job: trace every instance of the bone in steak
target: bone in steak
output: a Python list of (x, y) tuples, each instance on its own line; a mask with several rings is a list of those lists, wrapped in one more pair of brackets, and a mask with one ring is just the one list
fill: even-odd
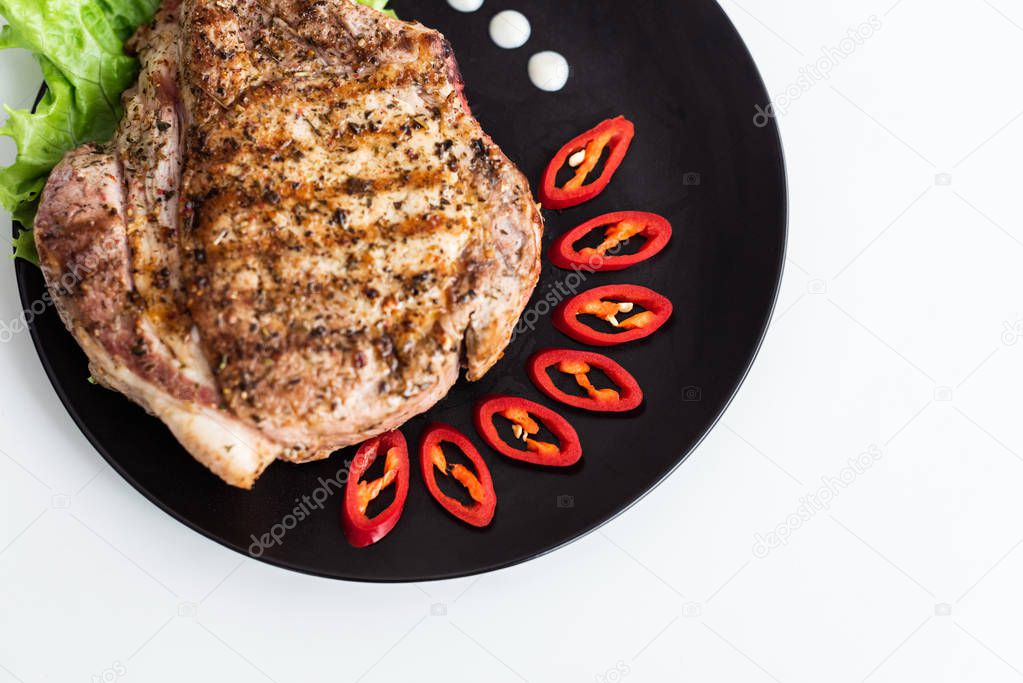
[(230, 484), (247, 488), (276, 457), (297, 462), (325, 457), (335, 450), (397, 427), (444, 397), (465, 365), (470, 381), (481, 378), (501, 356), (538, 279), (542, 221), (526, 180), (471, 116), (450, 44), (437, 32), (346, 0), (172, 0), (131, 42), (143, 65), (137, 87), (124, 95), (126, 114), (111, 144), (83, 147), (69, 153), (47, 182), (35, 225), (36, 243), (49, 289), (64, 322), (88, 356), (93, 377), (157, 415), (194, 457)]

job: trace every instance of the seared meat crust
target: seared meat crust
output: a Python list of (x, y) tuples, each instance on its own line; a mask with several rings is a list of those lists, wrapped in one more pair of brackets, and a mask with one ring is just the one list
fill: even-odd
[[(272, 457), (304, 461), (396, 427), (444, 397), (464, 364), (469, 380), (478, 379), (499, 359), (538, 278), (542, 222), (526, 181), (472, 118), (449, 44), (436, 31), (394, 20), (349, 0), (185, 0), (180, 7), (165, 4), (154, 23), (132, 41), (144, 64), (138, 88), (126, 96), (126, 115), (111, 146), (75, 151), (56, 169), (45, 191), (35, 231), (47, 281), (66, 323), (88, 354), (98, 377), (164, 419), (189, 451), (231, 483), (247, 487)], [(174, 428), (178, 417), (199, 410), (246, 444), (236, 472), (223, 465), (207, 429)], [(101, 255), (98, 267), (79, 274), (76, 288), (61, 291), (60, 280), (90, 250)]]

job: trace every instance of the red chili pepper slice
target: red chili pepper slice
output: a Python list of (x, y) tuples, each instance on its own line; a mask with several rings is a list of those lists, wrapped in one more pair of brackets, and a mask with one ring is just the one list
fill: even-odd
[[(575, 296), (559, 305), (554, 314), (553, 321), (556, 328), (571, 338), (579, 342), (596, 346), (612, 346), (644, 338), (654, 333), (669, 319), (672, 313), (672, 304), (668, 299), (649, 289), (634, 285), (610, 285), (594, 288)], [(591, 315), (609, 322), (623, 332), (607, 333), (594, 329), (577, 319), (582, 315)], [(630, 313), (636, 305), (642, 306), (645, 310), (619, 321), (618, 315)]]
[[(482, 438), (493, 448), (507, 457), (528, 463), (556, 467), (565, 467), (573, 465), (581, 458), (582, 448), (576, 431), (563, 417), (547, 407), (525, 399), (503, 395), (483, 398), (475, 407), (474, 416), (475, 425)], [(502, 439), (494, 422), (495, 414), (512, 421), (515, 435), (523, 440), (525, 449), (514, 447)], [(556, 437), (559, 445), (531, 438), (539, 433), (540, 427), (534, 416)]]
[[(429, 491), (436, 501), (455, 517), (473, 526), (484, 527), (492, 522), (496, 506), (496, 495), (488, 467), (470, 440), (458, 430), (448, 425), (438, 423), (428, 427), (422, 436), (420, 450), (420, 463), (422, 475)], [(458, 500), (443, 493), (437, 484), (436, 475), (437, 470), (454, 478), (466, 488), (474, 503), (467, 505)], [(473, 464), (475, 473), (459, 463), (449, 467), (440, 443), (450, 443), (458, 447)]]
[[(400, 431), (395, 430), (366, 441), (360, 446), (349, 470), (341, 516), (342, 528), (349, 543), (354, 547), (361, 548), (378, 542), (394, 528), (402, 514), (409, 487), (409, 471), (410, 467), (406, 440)], [(379, 496), (384, 489), (392, 484), (396, 486), (394, 499), (386, 509), (371, 519), (366, 516), (366, 510), (370, 502)], [(381, 477), (372, 481), (359, 481), (375, 461), (380, 453), (385, 453), (385, 470)]]
[[(532, 356), (528, 364), (528, 373), (536, 387), (552, 399), (574, 407), (597, 412), (626, 412), (639, 406), (643, 399), (643, 393), (638, 383), (630, 373), (612, 359), (597, 353), (564, 349), (546, 349)], [(586, 396), (575, 395), (564, 391), (556, 386), (549, 372), (553, 366), (557, 371), (573, 376), (577, 384), (586, 392)], [(595, 389), (589, 376), (593, 368), (602, 370), (618, 389)]]
[[(618, 212), (603, 215), (586, 222), (564, 234), (556, 240), (550, 252), (550, 259), (555, 266), (569, 270), (577, 266), (587, 268), (593, 271), (620, 271), (652, 257), (664, 249), (672, 235), (672, 227), (668, 220), (657, 214), (642, 212)], [(605, 228), (603, 242), (595, 248), (576, 249), (574, 245), (588, 234), (600, 228)], [(624, 242), (637, 236), (645, 237), (645, 242), (636, 253), (625, 255), (615, 255), (614, 251)]]
[[(540, 196), (542, 205), (549, 209), (563, 209), (576, 206), (592, 199), (604, 191), (625, 157), (634, 136), (634, 125), (623, 116), (605, 121), (575, 138), (562, 147), (548, 166), (541, 181)], [(582, 154), (581, 161), (573, 166), (576, 174), (564, 185), (560, 187), (556, 184), (558, 174), (567, 163), (571, 166)], [(610, 151), (603, 170), (597, 179), (587, 183), (586, 178), (597, 166), (605, 149), (610, 146)]]

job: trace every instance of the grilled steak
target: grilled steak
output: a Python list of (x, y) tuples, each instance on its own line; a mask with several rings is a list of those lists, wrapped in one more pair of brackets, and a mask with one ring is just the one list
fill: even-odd
[(538, 278), (542, 222), (526, 180), (472, 118), (450, 46), (440, 34), (418, 24), (401, 22), (348, 0), (173, 0), (131, 41), (143, 64), (138, 86), (124, 96), (126, 114), (111, 144), (73, 150), (50, 175), (36, 221), (36, 242), (47, 284), (64, 322), (88, 355), (93, 376), (162, 419), (191, 454), (230, 484), (248, 488), (272, 459), (307, 461), (393, 428), (428, 409), (447, 393), (464, 365), (470, 380), (480, 379), (500, 357)]

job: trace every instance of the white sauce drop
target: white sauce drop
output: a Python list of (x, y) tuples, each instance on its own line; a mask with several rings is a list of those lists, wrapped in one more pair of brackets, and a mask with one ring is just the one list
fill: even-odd
[(467, 13), (477, 11), (483, 4), (484, 0), (448, 0), (448, 4), (453, 8), (458, 11)]
[(523, 46), (528, 40), (531, 34), (530, 22), (522, 13), (512, 10), (506, 10), (495, 15), (491, 21), (489, 29), (492, 40), (500, 47), (506, 49), (514, 49)]
[(569, 78), (570, 72), (568, 61), (560, 54), (552, 51), (545, 51), (533, 55), (528, 62), (528, 71), (531, 81), (537, 88), (549, 92), (559, 91), (565, 86)]

